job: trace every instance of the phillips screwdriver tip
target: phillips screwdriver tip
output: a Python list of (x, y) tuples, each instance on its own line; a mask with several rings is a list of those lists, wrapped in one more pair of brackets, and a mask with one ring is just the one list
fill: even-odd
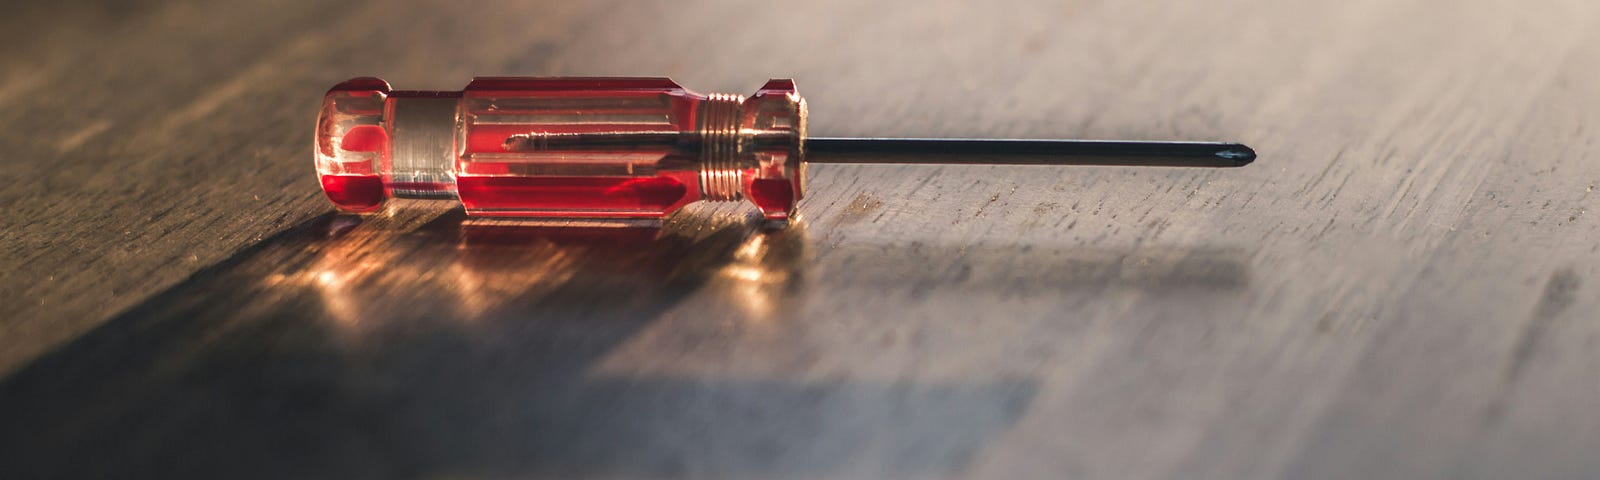
[(1232, 161), (1232, 167), (1241, 167), (1250, 164), (1256, 159), (1257, 155), (1253, 149), (1243, 144), (1224, 144), (1222, 150), (1216, 152), (1215, 156), (1223, 159)]

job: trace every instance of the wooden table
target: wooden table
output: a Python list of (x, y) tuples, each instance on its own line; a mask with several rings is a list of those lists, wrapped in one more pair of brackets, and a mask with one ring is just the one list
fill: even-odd
[[(1600, 176), (1600, 4), (1591, 0), (1307, 0), (950, 2), (602, 2), (506, 1), (470, 8), (451, 2), (59, 2), (5, 6), (0, 37), (0, 127), (0, 466), (6, 478), (657, 478), (1593, 478), (1600, 475)], [(333, 214), (310, 172), (311, 121), (323, 89), (347, 77), (372, 74), (405, 88), (459, 89), (474, 74), (670, 76), (698, 91), (747, 93), (770, 77), (798, 78), (817, 135), (1061, 137), (1246, 141), (1263, 157), (1240, 170), (815, 165), (801, 223), (783, 231), (760, 230), (746, 205), (696, 205), (656, 229), (539, 227), (466, 221), (459, 211), (423, 207), (366, 219)]]

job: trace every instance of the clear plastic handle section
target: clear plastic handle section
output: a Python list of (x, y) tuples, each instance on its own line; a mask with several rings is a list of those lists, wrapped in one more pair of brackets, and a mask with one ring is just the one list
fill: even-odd
[(681, 138), (696, 130), (696, 119), (718, 111), (710, 99), (698, 98), (666, 79), (572, 80), (522, 79), (479, 79), (468, 86), (461, 101), (463, 148), (459, 161), (457, 183), (463, 205), (474, 215), (552, 216), (660, 216), (699, 198), (700, 186), (695, 167), (696, 149)]

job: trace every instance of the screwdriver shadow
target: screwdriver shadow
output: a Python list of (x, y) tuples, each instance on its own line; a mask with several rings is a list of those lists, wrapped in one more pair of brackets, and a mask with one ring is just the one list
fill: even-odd
[[(273, 237), (125, 312), (0, 382), (0, 469), (22, 478), (69, 477), (168, 478), (397, 478), (710, 474), (737, 477), (824, 473), (862, 465), (900, 475), (953, 470), (1018, 419), (1038, 390), (1032, 380), (999, 378), (947, 383), (887, 382), (848, 379), (808, 382), (779, 377), (723, 378), (686, 375), (615, 375), (598, 371), (595, 364), (640, 331), (663, 319), (695, 316), (675, 309), (690, 295), (720, 299), (731, 321), (771, 316), (804, 292), (808, 241), (803, 225), (767, 232), (749, 215), (675, 216), (660, 228), (577, 228), (470, 222), (455, 210), (437, 216), (368, 220), (328, 214)], [(687, 339), (686, 348), (725, 349), (726, 338)]]
[(820, 268), (831, 266), (850, 269), (849, 276), (836, 281), (866, 285), (897, 285), (912, 299), (956, 292), (984, 292), (1000, 296), (1023, 297), (1118, 291), (1124, 291), (1153, 296), (1209, 295), (1218, 292), (1239, 291), (1249, 287), (1251, 279), (1247, 252), (1238, 248), (1141, 246), (1134, 248), (1095, 248), (1087, 247), (1045, 248), (1027, 245), (933, 246), (913, 242), (909, 245), (843, 245), (830, 249), (813, 260)]

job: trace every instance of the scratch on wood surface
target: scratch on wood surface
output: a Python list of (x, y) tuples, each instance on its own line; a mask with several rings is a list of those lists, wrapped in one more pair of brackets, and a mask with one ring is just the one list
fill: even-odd
[(57, 152), (64, 153), (77, 149), (91, 139), (108, 130), (112, 124), (108, 120), (101, 119), (91, 123), (83, 128), (77, 130), (71, 133), (61, 140), (57, 145)]
[(844, 225), (855, 223), (864, 219), (872, 213), (881, 208), (883, 204), (881, 200), (869, 193), (863, 193), (859, 194), (847, 204), (843, 211), (839, 214), (837, 224)]
[(1582, 279), (1570, 268), (1563, 268), (1550, 276), (1546, 283), (1539, 300), (1530, 317), (1519, 334), (1516, 346), (1504, 378), (1506, 383), (1514, 383), (1525, 367), (1540, 339), (1544, 336), (1554, 319), (1574, 303), (1576, 291)]
[(1512, 351), (1501, 381), (1502, 387), (1497, 398), (1486, 408), (1482, 421), (1486, 425), (1491, 425), (1502, 417), (1506, 408), (1507, 398), (1530, 361), (1542, 340), (1546, 337), (1556, 318), (1574, 303), (1576, 291), (1581, 282), (1581, 277), (1568, 266), (1552, 274), (1546, 282), (1539, 299), (1528, 319), (1519, 331)]
[(999, 192), (994, 194), (991, 194), (990, 198), (981, 206), (977, 210), (972, 217), (980, 217), (989, 206), (997, 202), (1000, 196)]
[(1328, 162), (1320, 172), (1300, 188), (1294, 192), (1294, 195), (1300, 196), (1310, 192), (1314, 188), (1322, 183), (1323, 181), (1334, 168), (1342, 163), (1347, 148), (1340, 148), (1332, 160)]

